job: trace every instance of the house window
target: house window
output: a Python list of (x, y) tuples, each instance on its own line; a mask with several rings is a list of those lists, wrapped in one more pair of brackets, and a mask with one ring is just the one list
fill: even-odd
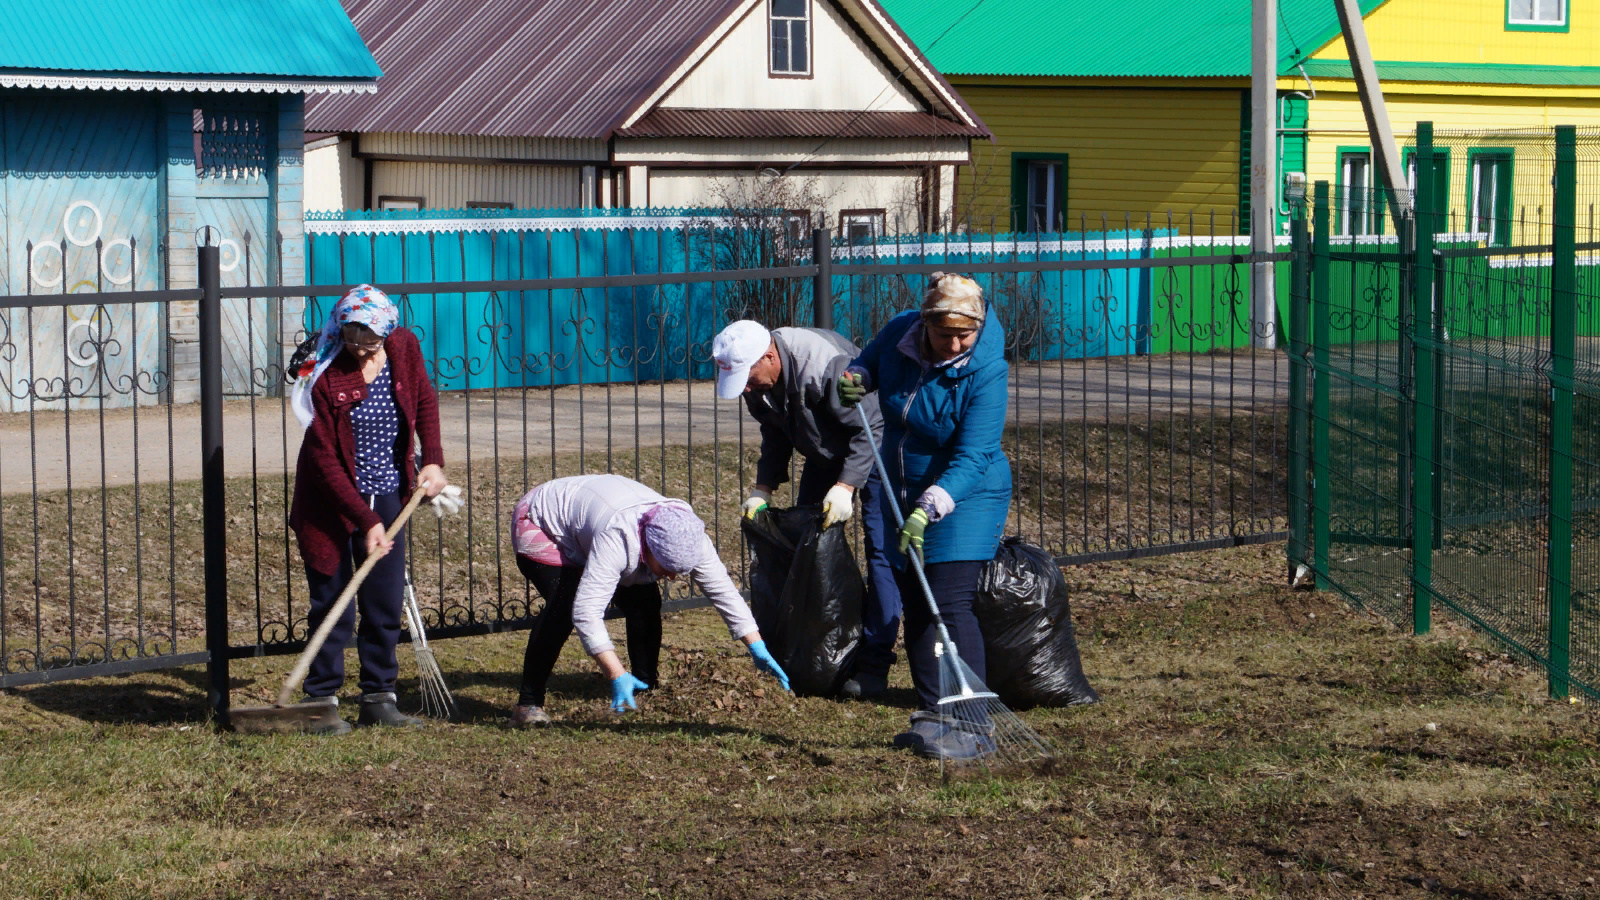
[(1366, 235), (1374, 232), (1374, 198), (1371, 158), (1370, 152), (1364, 150), (1357, 152), (1341, 151), (1339, 173), (1339, 233), (1347, 235)]
[(1028, 232), (1049, 232), (1059, 230), (1057, 215), (1063, 165), (1057, 162), (1032, 161), (1027, 164), (1026, 207)]
[(1066, 206), (1066, 157), (1044, 154), (1014, 153), (1012, 157), (1012, 186), (1013, 230), (1020, 232), (1051, 232), (1062, 229)]
[(1476, 150), (1469, 154), (1470, 164), (1468, 190), (1468, 230), (1480, 236), (1489, 246), (1508, 246), (1511, 240), (1512, 178), (1512, 154), (1510, 150)]
[(1507, 30), (1528, 30), (1567, 31), (1569, 25), (1567, 17), (1567, 0), (1507, 0), (1507, 11), (1506, 26)]
[(378, 200), (378, 210), (420, 210), (424, 208), (424, 198), (415, 196), (379, 195)]
[(791, 253), (798, 253), (806, 247), (811, 238), (811, 215), (808, 210), (798, 209), (791, 209), (785, 211), (784, 228), (784, 240)]
[(771, 75), (806, 76), (811, 74), (810, 0), (769, 0), (771, 36), (770, 47)]
[(886, 209), (847, 209), (840, 212), (840, 231), (850, 245), (870, 243), (884, 234), (886, 221)]
[[(1437, 234), (1450, 231), (1450, 153), (1448, 149), (1434, 150), (1432, 197), (1431, 205), (1433, 232)], [(1417, 170), (1415, 148), (1408, 148), (1403, 152), (1408, 189), (1415, 201), (1417, 187), (1416, 176)]]

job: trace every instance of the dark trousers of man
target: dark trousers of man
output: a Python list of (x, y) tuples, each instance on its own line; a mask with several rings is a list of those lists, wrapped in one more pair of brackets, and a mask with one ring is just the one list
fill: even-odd
[[(984, 565), (984, 561), (955, 561), (926, 565), (926, 576), (941, 615), (962, 659), (982, 681), (986, 676), (985, 650), (982, 633), (973, 610), (973, 602)], [(935, 709), (940, 695), (940, 661), (934, 650), (939, 636), (915, 574), (909, 567), (895, 572), (903, 597), (916, 599), (905, 606), (905, 640), (913, 681), (922, 709)]]
[[(533, 584), (545, 601), (545, 607), (532, 629), (526, 650), (518, 705), (544, 707), (548, 680), (563, 647), (573, 630), (573, 607), (583, 568), (576, 566), (552, 566), (517, 556), (517, 564), (524, 577)], [(612, 602), (625, 617), (628, 658), (632, 674), (652, 688), (657, 687), (659, 654), (662, 640), (661, 593), (657, 583), (617, 587)]]
[[(886, 676), (896, 660), (894, 646), (899, 633), (902, 610), (902, 594), (896, 583), (894, 571), (885, 551), (887, 544), (894, 536), (889, 530), (881, 483), (875, 471), (858, 491), (861, 508), (864, 552), (868, 575), (863, 610), (863, 631), (862, 642), (855, 661), (855, 672)], [(805, 466), (796, 489), (796, 505), (820, 504), (831, 487), (838, 482), (841, 464), (812, 465), (809, 461)]]
[[(344, 652), (359, 613), (360, 627), (356, 634), (360, 671), (360, 688), (363, 693), (393, 692), (398, 672), (396, 651), (403, 612), (406, 564), (404, 551), (405, 529), (395, 535), (393, 548), (376, 563), (331, 631), (328, 638), (312, 662), (303, 688), (308, 697), (332, 696), (344, 683)], [(355, 568), (365, 561), (365, 531), (352, 534), (342, 552), (338, 574), (330, 576), (306, 569), (310, 598), (308, 628), (314, 634), (348, 583)], [(368, 498), (387, 529), (404, 507), (398, 492)]]

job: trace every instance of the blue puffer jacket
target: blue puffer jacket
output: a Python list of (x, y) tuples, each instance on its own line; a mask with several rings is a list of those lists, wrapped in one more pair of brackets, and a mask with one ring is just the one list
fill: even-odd
[[(925, 490), (937, 483), (955, 503), (955, 510), (927, 527), (924, 550), (926, 563), (993, 559), (1005, 525), (1012, 492), (1011, 468), (1001, 446), (1007, 407), (1008, 366), (1004, 358), (1004, 333), (1000, 323), (990, 316), (968, 357), (941, 369), (924, 364), (918, 355), (899, 345), (921, 316), (914, 310), (899, 314), (886, 325), (851, 365), (865, 373), (865, 384), (878, 392), (884, 424), (882, 448), (892, 487), (884, 493), (898, 502), (903, 514), (910, 513)], [(888, 549), (897, 568), (905, 564), (892, 543)]]

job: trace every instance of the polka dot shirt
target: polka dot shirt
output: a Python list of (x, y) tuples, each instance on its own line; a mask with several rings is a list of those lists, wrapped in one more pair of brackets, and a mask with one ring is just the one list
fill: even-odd
[(365, 495), (395, 493), (399, 488), (399, 472), (395, 462), (395, 449), (399, 427), (398, 411), (394, 401), (389, 363), (386, 361), (379, 374), (368, 387), (367, 397), (351, 408), (350, 415), (356, 448), (355, 459), (358, 490)]

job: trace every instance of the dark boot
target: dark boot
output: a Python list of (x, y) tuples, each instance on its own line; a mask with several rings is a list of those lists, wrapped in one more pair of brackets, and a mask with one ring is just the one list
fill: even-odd
[(349, 723), (340, 717), (338, 711), (338, 700), (335, 695), (325, 697), (306, 697), (302, 703), (309, 705), (314, 704), (326, 706), (326, 711), (318, 710), (305, 729), (305, 733), (326, 736), (337, 736), (349, 734), (352, 729)]
[(849, 699), (874, 700), (881, 698), (886, 692), (888, 687), (886, 676), (870, 673), (858, 672), (841, 686), (841, 694)]
[(397, 707), (395, 693), (390, 692), (363, 694), (360, 699), (360, 712), (356, 723), (357, 727), (381, 726), (385, 727), (420, 728), (425, 726), (423, 720), (402, 714)]

